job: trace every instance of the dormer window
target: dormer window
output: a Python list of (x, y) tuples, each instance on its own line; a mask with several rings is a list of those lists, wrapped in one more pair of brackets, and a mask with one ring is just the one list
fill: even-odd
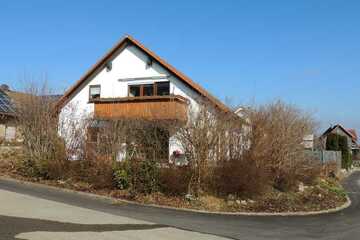
[(99, 85), (90, 85), (89, 88), (89, 99), (92, 100), (100, 98), (101, 88), (101, 86)]

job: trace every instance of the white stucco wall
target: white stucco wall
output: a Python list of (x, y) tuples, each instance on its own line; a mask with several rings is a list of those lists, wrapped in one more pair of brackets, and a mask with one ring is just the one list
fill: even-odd
[[(159, 81), (170, 81), (170, 94), (180, 95), (190, 100), (189, 110), (197, 112), (199, 108), (199, 104), (200, 96), (193, 90), (175, 76), (170, 74), (167, 70), (154, 61), (151, 66), (147, 66), (148, 56), (135, 46), (128, 46), (124, 49), (116, 53), (111, 61), (112, 69), (109, 71), (104, 67), (94, 74), (73, 93), (65, 106), (61, 110), (59, 116), (59, 134), (66, 139), (71, 135), (68, 127), (70, 123), (79, 122), (83, 119), (92, 117), (94, 110), (94, 104), (89, 102), (89, 85), (101, 85), (101, 98), (107, 98), (124, 97), (128, 96), (128, 85), (142, 83), (151, 83)], [(169, 154), (176, 150), (182, 151), (179, 143), (171, 136), (169, 143)], [(168, 76), (167, 79), (158, 78), (160, 79), (143, 80), (119, 81), (119, 79), (150, 77), (155, 76)]]

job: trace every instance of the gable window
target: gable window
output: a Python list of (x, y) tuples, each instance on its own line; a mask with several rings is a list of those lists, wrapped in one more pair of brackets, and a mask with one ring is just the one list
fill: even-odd
[(89, 99), (91, 100), (100, 98), (100, 95), (101, 89), (100, 85), (90, 85), (89, 90)]
[(169, 82), (156, 82), (152, 84), (149, 84), (129, 85), (128, 90), (128, 96), (131, 97), (151, 96), (165, 96), (170, 95), (170, 86)]

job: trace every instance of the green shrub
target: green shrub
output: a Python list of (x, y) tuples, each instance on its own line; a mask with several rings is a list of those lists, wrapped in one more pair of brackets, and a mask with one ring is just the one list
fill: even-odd
[(159, 168), (157, 162), (153, 160), (149, 160), (131, 159), (129, 162), (130, 185), (130, 189), (133, 194), (140, 193), (145, 194), (149, 194), (158, 191)]
[(339, 150), (339, 138), (341, 138), (341, 136), (340, 135), (331, 133), (330, 135), (329, 133), (326, 139), (326, 150), (330, 150), (337, 151)]
[(321, 180), (320, 185), (322, 188), (334, 193), (341, 197), (346, 198), (347, 195), (346, 192), (338, 183), (329, 181), (322, 181)]
[(338, 134), (329, 134), (327, 137), (326, 144), (326, 148), (327, 150), (340, 151), (342, 152), (342, 168), (347, 169), (349, 169), (351, 167), (352, 163), (352, 156), (351, 156), (348, 144), (348, 141), (346, 136), (342, 136)]
[(114, 171), (114, 184), (116, 187), (117, 188), (121, 190), (128, 189), (129, 185), (129, 177), (128, 173), (126, 169), (118, 169)]
[(159, 167), (156, 161), (150, 160), (144, 160), (136, 158), (133, 158), (120, 163), (116, 163), (113, 167), (113, 182), (115, 187), (122, 190), (129, 189), (132, 195), (139, 194), (149, 194), (155, 192), (159, 190)]
[(40, 172), (34, 161), (28, 158), (24, 158), (16, 162), (16, 169), (18, 173), (24, 176), (29, 177), (42, 177)]
[(352, 157), (349, 151), (347, 150), (343, 151), (342, 152), (342, 168), (347, 169), (349, 169), (352, 165)]

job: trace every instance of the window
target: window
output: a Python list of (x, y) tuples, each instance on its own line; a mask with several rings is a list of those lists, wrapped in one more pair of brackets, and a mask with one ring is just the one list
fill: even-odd
[(5, 130), (5, 140), (8, 141), (14, 141), (16, 137), (16, 127), (12, 126), (7, 126)]
[(100, 85), (91, 85), (89, 88), (89, 99), (91, 100), (95, 99), (100, 98), (100, 95), (101, 89)]
[(143, 96), (153, 96), (154, 94), (154, 84), (145, 84), (147, 85), (143, 85)]
[(141, 87), (141, 85), (131, 85), (133, 86), (129, 86), (129, 96), (132, 97), (137, 97), (141, 95), (140, 93)]
[(157, 87), (157, 95), (161, 96), (165, 96), (170, 94), (170, 86), (169, 82), (158, 82), (156, 83)]
[(170, 86), (169, 82), (156, 82), (152, 84), (149, 84), (129, 85), (129, 97), (152, 96), (165, 96), (170, 95)]

